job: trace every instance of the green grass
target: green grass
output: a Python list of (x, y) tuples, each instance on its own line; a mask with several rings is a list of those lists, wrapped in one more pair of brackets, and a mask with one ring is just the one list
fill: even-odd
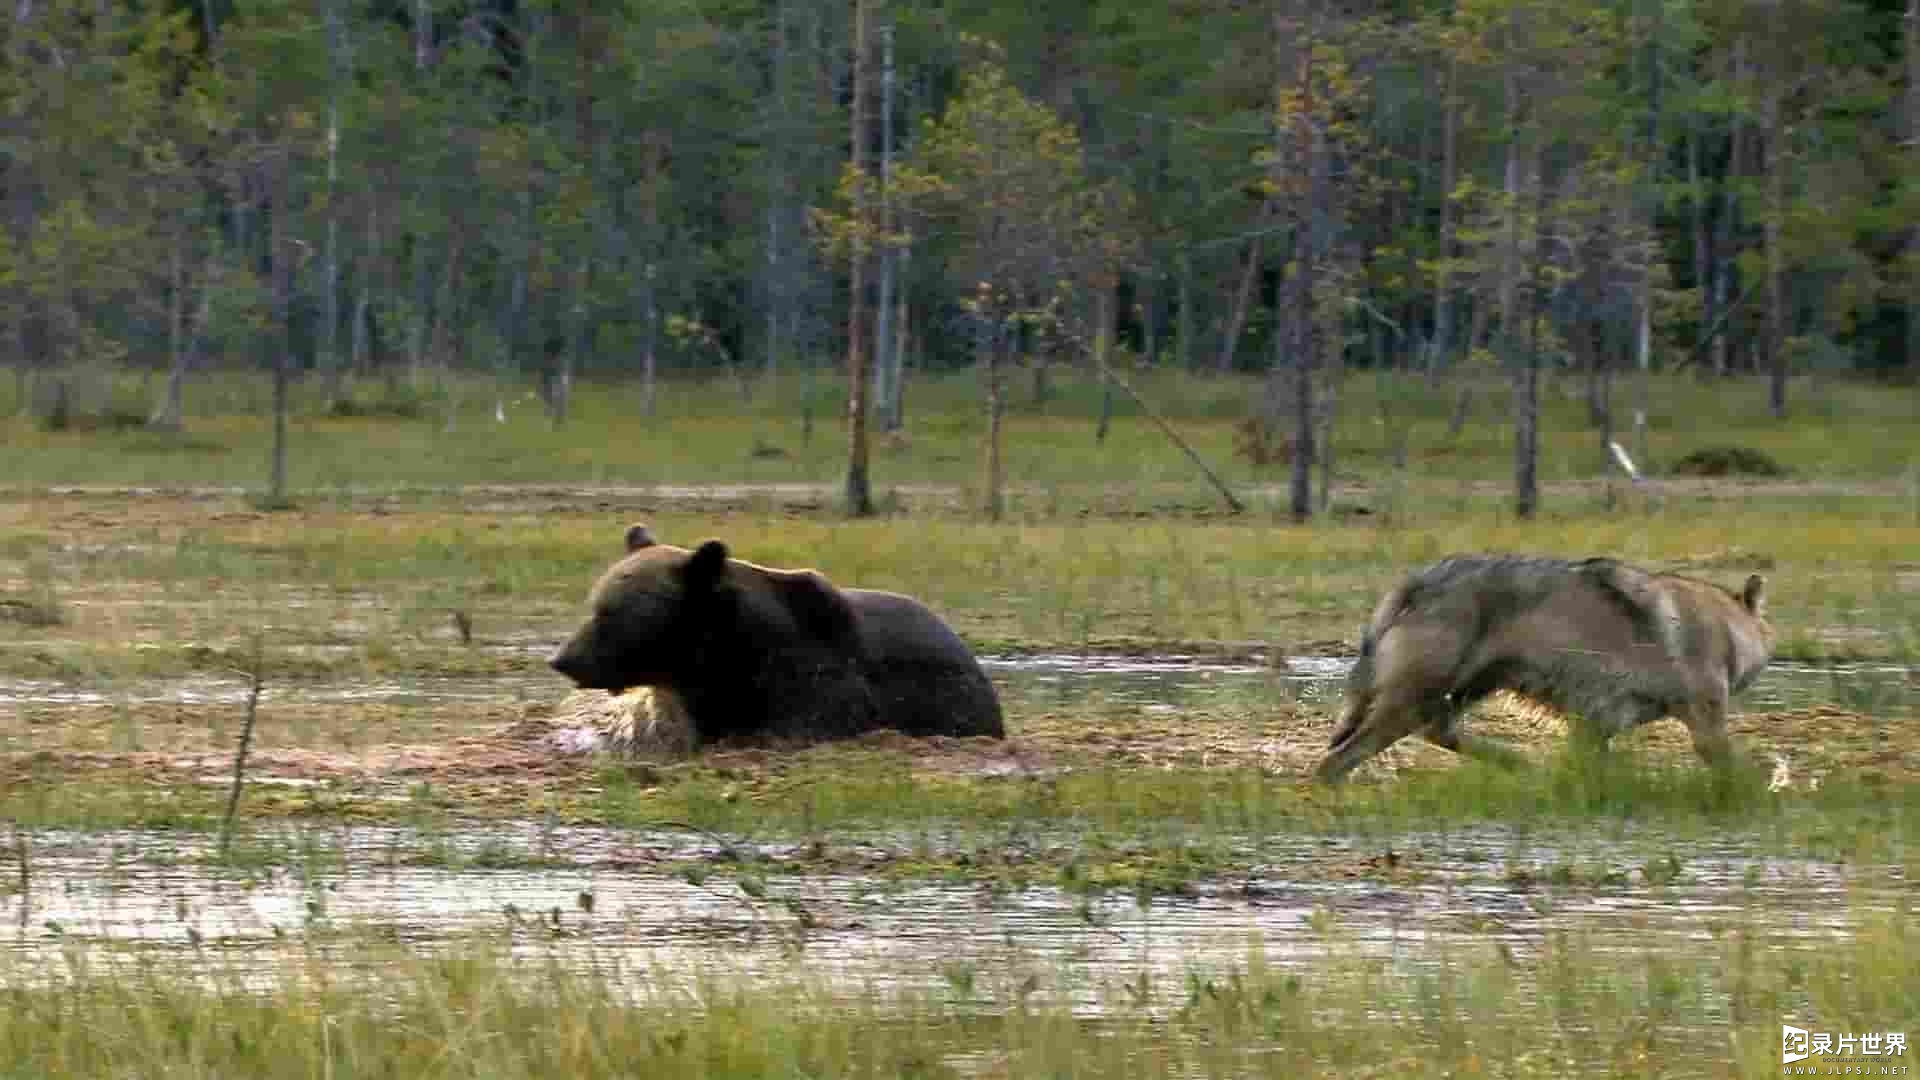
[[(1009, 889), (1046, 883), (1169, 893), (1245, 871), (1262, 861), (1266, 842), (1305, 836), (1357, 836), (1390, 848), (1400, 835), (1512, 825), (1542, 837), (1607, 838), (1656, 854), (1675, 842), (1730, 841), (1758, 854), (1792, 854), (1860, 864), (1902, 862), (1920, 818), (1920, 780), (1907, 776), (1837, 779), (1814, 790), (1767, 791), (1764, 771), (1749, 767), (1724, 775), (1631, 752), (1555, 754), (1536, 767), (1514, 773), (1471, 764), (1456, 768), (1406, 769), (1393, 779), (1331, 791), (1246, 767), (1148, 769), (1099, 767), (1033, 778), (918, 774), (898, 757), (829, 749), (800, 764), (755, 772), (694, 762), (670, 767), (609, 765), (575, 778), (507, 789), (487, 776), (416, 786), (402, 794), (349, 781), (291, 788), (257, 784), (245, 794), (243, 821), (270, 827), (246, 852), (252, 861), (298, 863), (312, 854), (283, 840), (280, 827), (356, 823), (411, 826), (421, 834), (390, 857), (414, 866), (549, 866), (550, 851), (501, 847), (461, 855), (436, 840), (452, 829), (483, 829), (498, 819), (698, 833), (746, 848), (760, 842), (804, 846), (758, 872), (805, 874), (847, 872), (839, 847), (851, 838), (873, 838), (893, 854), (855, 869), (896, 877), (978, 881)], [(204, 835), (219, 829), (225, 785), (131, 770), (47, 768), (12, 774), (0, 794), (0, 815), (24, 828), (159, 829)]]
[(620, 970), (615, 976), (575, 974), (524, 945), (514, 954), (480, 940), (430, 956), (364, 943), (349, 954), (380, 973), (378, 994), (355, 972), (293, 949), (265, 990), (245, 989), (214, 952), (115, 967), (79, 958), (0, 990), (0, 1076), (489, 1077), (1126, 1077), (1357, 1076), (1778, 1075), (1781, 1022), (1832, 1032), (1907, 1031), (1920, 1006), (1912, 913), (1862, 914), (1856, 933), (1813, 943), (1776, 940), (1766, 928), (1729, 921), (1710, 942), (1652, 936), (1625, 950), (1568, 930), (1516, 950), (1498, 942), (1410, 952), (1398, 963), (1341, 956), (1338, 919), (1317, 918), (1300, 933), (1333, 948), (1332, 958), (1290, 969), (1269, 961), (1257, 943), (1241, 966), (1158, 981), (1144, 973), (1097, 987), (1105, 1015), (1079, 1018), (1051, 995), (1059, 973), (952, 968), (928, 986), (833, 987), (802, 974), (745, 980), (664, 970)]
[[(407, 400), (420, 407), (417, 419), (378, 410), (352, 417), (320, 416), (315, 386), (296, 387), (290, 485), (310, 498), (337, 491), (447, 489), (474, 484), (658, 485), (837, 482), (844, 469), (844, 392), (830, 380), (816, 384), (813, 431), (804, 433), (801, 384), (793, 378), (760, 387), (745, 405), (730, 381), (664, 381), (654, 417), (642, 417), (635, 383), (580, 383), (568, 425), (556, 430), (520, 388), (510, 389), (508, 422), (493, 422), (493, 382), (465, 377)], [(1916, 392), (1909, 387), (1830, 380), (1796, 382), (1792, 420), (1783, 425), (1770, 420), (1760, 379), (1714, 382), (1657, 376), (1649, 388), (1648, 467), (1656, 468), (1704, 445), (1735, 444), (1766, 452), (1805, 482), (1898, 480), (1915, 464), (1915, 454), (1888, 451), (1910, 443)], [(185, 436), (168, 436), (140, 430), (43, 432), (9, 404), (10, 387), (0, 387), (0, 413), (15, 414), (0, 427), (0, 460), (9, 484), (27, 489), (55, 485), (262, 486), (268, 456), (267, 380), (227, 375), (195, 387)], [(1116, 399), (1116, 423), (1104, 444), (1093, 439), (1101, 388), (1083, 375), (1059, 372), (1053, 397), (1038, 405), (1016, 388), (1009, 401), (1008, 474), (1024, 492), (1015, 507), (1040, 512), (1115, 498), (1138, 507), (1215, 505), (1189, 464), (1124, 397)], [(1408, 441), (1407, 481), (1420, 501), (1400, 508), (1420, 518), (1432, 499), (1473, 501), (1461, 484), (1488, 481), (1498, 493), (1509, 485), (1510, 412), (1504, 380), (1476, 378), (1466, 425), (1457, 437), (1446, 434), (1462, 383), (1354, 374), (1341, 382), (1335, 441), (1343, 478), (1377, 484), (1387, 479), (1390, 434)], [(875, 451), (875, 488), (974, 484), (985, 415), (973, 373), (917, 377), (909, 389), (907, 446)], [(1261, 379), (1137, 374), (1139, 389), (1237, 486), (1285, 484), (1284, 467), (1257, 468), (1233, 458), (1234, 426), (1263, 392)], [(1552, 484), (1596, 478), (1605, 466), (1576, 377), (1549, 378), (1543, 397), (1542, 481)], [(139, 388), (129, 380), (121, 389), (131, 407)], [(384, 391), (368, 386), (359, 395), (375, 403)], [(778, 448), (778, 456), (750, 454), (754, 446)], [(1420, 490), (1442, 480), (1451, 491)]]
[[(1456, 551), (1517, 550), (1577, 556), (1601, 552), (1737, 584), (1753, 568), (1766, 572), (1784, 660), (1907, 657), (1920, 652), (1920, 587), (1909, 558), (1920, 546), (1920, 527), (1867, 500), (1821, 513), (1785, 497), (1673, 503), (1656, 515), (1556, 516), (1525, 523), (1478, 514), (1437, 514), (1419, 528), (1330, 522), (1296, 530), (1260, 521), (1068, 519), (999, 525), (920, 514), (860, 522), (761, 511), (697, 512), (675, 502), (632, 499), (541, 514), (537, 506), (463, 509), (432, 500), (386, 508), (321, 509), (267, 516), (194, 500), (58, 499), (41, 496), (0, 503), (0, 583), (37, 560), (36, 596), (63, 613), (55, 626), (0, 620), (0, 675), (155, 675), (230, 662), (266, 624), (272, 662), (283, 673), (405, 669), (459, 673), (502, 666), (458, 646), (450, 613), (469, 612), (480, 644), (529, 639), (557, 642), (571, 628), (591, 580), (615, 557), (626, 522), (644, 518), (669, 543), (725, 538), (739, 556), (774, 565), (817, 567), (841, 583), (908, 591), (934, 605), (981, 651), (1070, 648), (1346, 650), (1379, 594), (1413, 567)], [(305, 646), (347, 647), (330, 657), (297, 656)], [(538, 657), (516, 658), (531, 671)]]
[[(828, 409), (809, 443), (799, 439), (795, 385), (766, 388), (746, 407), (729, 384), (667, 383), (657, 418), (633, 415), (633, 385), (582, 385), (573, 422), (556, 431), (529, 405), (495, 426), (487, 383), (466, 384), (414, 420), (385, 414), (323, 419), (304, 401), (294, 442), (294, 509), (269, 512), (245, 495), (128, 495), (121, 485), (255, 489), (266, 460), (264, 388), (241, 378), (206, 387), (182, 452), (167, 450), (169, 437), (140, 431), (42, 432), (20, 415), (0, 421), (0, 461), (14, 493), (0, 504), (1, 609), (58, 616), (0, 620), (0, 675), (90, 680), (178, 673), (232, 652), (266, 623), (282, 675), (484, 671), (501, 663), (448, 650), (450, 612), (470, 614), (481, 640), (558, 640), (631, 519), (646, 519), (670, 543), (721, 536), (743, 557), (775, 565), (815, 565), (840, 582), (908, 591), (929, 600), (979, 648), (1346, 648), (1380, 592), (1411, 567), (1455, 551), (1521, 550), (1570, 555), (1604, 553), (1736, 581), (1755, 568), (1769, 573), (1784, 658), (1831, 659), (1920, 656), (1920, 453), (1908, 449), (1917, 407), (1912, 388), (1830, 381), (1796, 387), (1801, 408), (1783, 425), (1764, 416), (1757, 384), (1657, 380), (1648, 455), (1654, 468), (1703, 443), (1754, 446), (1787, 464), (1793, 475), (1768, 483), (1686, 482), (1653, 503), (1615, 483), (1611, 510), (1596, 443), (1572, 380), (1548, 393), (1542, 515), (1522, 523), (1509, 513), (1510, 440), (1500, 382), (1483, 382), (1459, 437), (1444, 434), (1458, 387), (1352, 376), (1343, 389), (1335, 512), (1305, 527), (1279, 526), (1283, 472), (1233, 458), (1234, 425), (1261, 391), (1257, 381), (1145, 376), (1143, 386), (1254, 508), (1230, 520), (1181, 455), (1127, 408), (1105, 445), (1090, 438), (1099, 389), (1071, 376), (1045, 406), (1021, 405), (1009, 422), (1010, 521), (993, 526), (972, 514), (981, 420), (970, 375), (916, 381), (908, 445), (875, 453), (875, 481), (889, 517), (847, 523), (835, 508), (845, 449)], [(1386, 430), (1412, 432), (1408, 467), (1396, 471), (1386, 457)], [(811, 485), (796, 490), (683, 491), (735, 484)], [(443, 405), (458, 399), (467, 411), (449, 432)], [(102, 494), (49, 496), (47, 487), (107, 488)], [(289, 655), (306, 646), (346, 647), (322, 658)], [(755, 442), (783, 447), (785, 458), (753, 458)]]

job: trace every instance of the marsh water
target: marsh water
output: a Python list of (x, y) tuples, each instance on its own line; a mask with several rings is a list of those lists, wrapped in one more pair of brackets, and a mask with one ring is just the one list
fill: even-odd
[[(749, 888), (730, 870), (689, 875), (684, 868), (714, 862), (725, 839), (683, 833), (546, 827), (526, 822), (426, 833), (391, 827), (329, 825), (265, 827), (245, 841), (280, 853), (248, 871), (217, 865), (206, 838), (163, 832), (22, 832), (8, 841), (30, 854), (30, 872), (0, 891), (0, 983), (71, 965), (164, 961), (239, 981), (269, 981), (315, 955), (369, 964), (368, 940), (419, 953), (482, 936), (572, 967), (654, 984), (712, 976), (785, 976), (993, 998), (1014, 985), (1040, 989), (1084, 1011), (1101, 1011), (1147, 979), (1171, 987), (1258, 961), (1274, 967), (1371, 956), (1417, 967), (1456, 947), (1533, 951), (1557, 931), (1578, 930), (1606, 948), (1643, 949), (1657, 941), (1709, 942), (1729, 926), (1760, 925), (1777, 945), (1816, 948), (1873, 908), (1893, 906), (1910, 887), (1897, 867), (1843, 867), (1811, 859), (1757, 858), (1734, 837), (1708, 844), (1647, 835), (1557, 841), (1521, 827), (1487, 826), (1379, 840), (1332, 836), (1242, 838), (1251, 872), (1197, 885), (1185, 896), (1071, 892), (1050, 885), (998, 892), (982, 885), (892, 881), (881, 874), (779, 873), (788, 851), (775, 844), (752, 850), (773, 870)], [(1013, 708), (1104, 698), (1158, 711), (1226, 698), (1325, 701), (1338, 696), (1348, 661), (1304, 656), (1259, 665), (1058, 655), (987, 661)], [(553, 700), (554, 679), (521, 676), (271, 687), (270, 698), (324, 703)], [(1774, 666), (1744, 699), (1748, 708), (1905, 701), (1913, 692), (1906, 668)], [(0, 684), (0, 703), (240, 702), (247, 688), (238, 678), (198, 677), (94, 691), (45, 681)], [(953, 835), (834, 834), (826, 842), (876, 862), (959, 842)], [(1386, 858), (1418, 874), (1345, 876), (1330, 870)], [(1566, 867), (1582, 868), (1580, 888), (1541, 886)]]
[[(750, 893), (722, 872), (692, 882), (666, 865), (716, 855), (714, 840), (675, 833), (525, 826), (425, 834), (385, 827), (313, 828), (252, 837), (308, 854), (306, 860), (248, 874), (216, 867), (206, 839), (154, 832), (32, 833), (33, 888), (0, 901), (6, 920), (0, 971), (12, 978), (64, 969), (81, 950), (93, 965), (154, 960), (231, 981), (270, 980), (316, 953), (352, 962), (370, 941), (422, 952), (481, 936), (574, 969), (656, 982), (715, 976), (790, 977), (990, 996), (1023, 981), (1082, 1010), (1100, 1010), (1143, 977), (1169, 988), (1259, 962), (1274, 968), (1369, 956), (1418, 967), (1453, 949), (1501, 946), (1524, 958), (1555, 932), (1576, 929), (1611, 949), (1641, 950), (1653, 942), (1708, 941), (1730, 927), (1763, 926), (1776, 946), (1817, 948), (1878, 904), (1838, 867), (1813, 860), (1753, 858), (1732, 845), (1677, 845), (1652, 862), (1634, 846), (1548, 844), (1503, 827), (1396, 836), (1393, 856), (1424, 872), (1409, 882), (1329, 878), (1328, 862), (1381, 856), (1382, 845), (1328, 838), (1264, 839), (1253, 873), (1180, 896), (1076, 895), (1048, 886), (996, 895), (977, 885), (903, 884), (845, 874), (775, 875)], [(409, 852), (485, 849), (501, 861), (563, 860), (562, 869), (455, 870), (407, 864)], [(1540, 886), (1551, 867), (1607, 867), (1608, 884), (1565, 891)], [(929, 839), (875, 835), (837, 841), (873, 853), (926, 846)], [(1898, 870), (1886, 868), (1884, 903), (1897, 899)], [(771, 844), (753, 852), (777, 864), (785, 852)]]
[[(1225, 699), (1276, 699), (1323, 704), (1339, 699), (1351, 658), (1294, 655), (1269, 662), (1227, 662), (1191, 657), (1116, 657), (1067, 654), (983, 658), (983, 664), (1010, 706), (1076, 704), (1093, 696), (1154, 711), (1174, 711), (1185, 705)], [(557, 677), (542, 673), (482, 676), (407, 676), (403, 678), (283, 684), (267, 688), (266, 700), (315, 704), (389, 704), (399, 706), (465, 702), (484, 703), (552, 701), (563, 688)], [(1911, 668), (1897, 665), (1818, 665), (1775, 663), (1740, 697), (1737, 707), (1756, 710), (1801, 708), (1824, 703), (1868, 711), (1906, 703), (1920, 696)], [(106, 705), (162, 702), (186, 704), (241, 704), (249, 693), (247, 679), (237, 674), (201, 674), (169, 680), (126, 681), (104, 687), (58, 679), (0, 679), (0, 709), (24, 705)]]

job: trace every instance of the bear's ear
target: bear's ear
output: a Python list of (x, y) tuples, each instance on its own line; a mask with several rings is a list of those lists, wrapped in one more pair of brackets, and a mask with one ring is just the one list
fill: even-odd
[(625, 535), (625, 550), (629, 553), (653, 546), (657, 543), (645, 523), (635, 523), (630, 526)]
[(789, 610), (797, 623), (812, 637), (841, 649), (857, 653), (862, 646), (857, 616), (843, 594), (822, 575), (809, 570), (780, 576), (774, 579)]
[(1749, 612), (1756, 616), (1764, 616), (1765, 600), (1764, 593), (1765, 579), (1760, 575), (1754, 574), (1747, 579), (1741, 595), (1741, 600)]
[(682, 569), (682, 577), (685, 585), (691, 589), (709, 589), (715, 586), (725, 577), (729, 553), (725, 544), (717, 540), (707, 540), (696, 550)]

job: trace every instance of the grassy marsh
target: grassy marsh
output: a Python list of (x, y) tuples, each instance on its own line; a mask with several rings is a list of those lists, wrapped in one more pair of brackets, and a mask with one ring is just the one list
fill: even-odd
[[(1657, 467), (1709, 442), (1763, 449), (1792, 471), (1770, 479), (1665, 478), (1655, 499), (1606, 478), (1573, 381), (1552, 384), (1544, 448), (1545, 513), (1526, 523), (1508, 513), (1504, 388), (1480, 385), (1465, 429), (1447, 437), (1453, 391), (1353, 378), (1343, 388), (1332, 512), (1301, 528), (1278, 520), (1281, 474), (1231, 455), (1250, 383), (1145, 378), (1142, 387), (1254, 505), (1227, 518), (1176, 452), (1124, 405), (1105, 445), (1090, 438), (1097, 390), (1075, 379), (1010, 417), (1011, 520), (991, 526), (971, 516), (981, 416), (968, 378), (916, 382), (908, 438), (875, 451), (883, 518), (849, 523), (835, 513), (840, 411), (822, 394), (811, 439), (802, 438), (791, 385), (742, 407), (732, 386), (667, 385), (659, 419), (637, 420), (629, 387), (583, 387), (573, 423), (554, 432), (519, 398), (499, 426), (483, 383), (423, 396), (418, 418), (296, 416), (293, 508), (268, 512), (248, 497), (267, 461), (260, 385), (206, 386), (184, 438), (137, 432), (42, 432), (17, 417), (0, 423), (0, 639), (0, 768), (0, 897), (27, 911), (36, 867), (30, 834), (136, 829), (183, 838), (182, 854), (133, 838), (105, 861), (174, 859), (232, 876), (232, 886), (433, 870), (481, 883), (490, 874), (652, 876), (779, 910), (800, 886), (854, 875), (877, 891), (938, 883), (993, 897), (1057, 890), (1093, 914), (1101, 903), (1177, 903), (1250, 885), (1285, 850), (1288, 888), (1357, 881), (1386, 896), (1452, 881), (1548, 907), (1575, 893), (1661, 904), (1688, 844), (1828, 862), (1848, 878), (1919, 875), (1920, 753), (1904, 735), (1920, 712), (1920, 500), (1912, 391), (1835, 382), (1797, 386), (1793, 423), (1767, 421), (1756, 386), (1660, 380), (1645, 456)], [(1263, 958), (1174, 980), (1142, 969), (1104, 985), (1097, 1020), (1033, 991), (1065, 973), (952, 964), (929, 989), (831, 984), (808, 973), (759, 984), (680, 966), (601, 977), (560, 968), (510, 934), (419, 953), (382, 921), (290, 931), (264, 981), (251, 946), (107, 945), (56, 935), (61, 966), (0, 971), (0, 1075), (101, 1074), (407, 1076), (1565, 1075), (1576, 1070), (1754, 1076), (1777, 1067), (1778, 1023), (1799, 1016), (1837, 1030), (1895, 1029), (1920, 1010), (1909, 912), (1877, 894), (1847, 929), (1808, 947), (1774, 911), (1733, 914), (1703, 937), (1567, 925), (1521, 949), (1490, 931), (1386, 960), (1341, 952), (1342, 918), (1320, 911), (1287, 932), (1331, 943), (1330, 956), (1301, 966)], [(1420, 746), (1396, 747), (1338, 793), (1302, 782), (1327, 738), (1335, 703), (1272, 676), (1162, 701), (1017, 691), (1006, 743), (873, 737), (823, 747), (726, 746), (690, 759), (612, 761), (554, 755), (548, 742), (565, 688), (543, 665), (633, 518), (672, 543), (721, 536), (743, 557), (922, 596), (984, 653), (1188, 653), (1242, 659), (1345, 655), (1380, 592), (1413, 566), (1456, 550), (1605, 553), (1728, 582), (1766, 572), (1783, 658), (1882, 665), (1802, 674), (1807, 699), (1755, 707), (1733, 724), (1747, 766), (1722, 778), (1695, 766), (1678, 724), (1655, 725), (1598, 759), (1569, 750), (1559, 719), (1498, 701), (1473, 722), (1536, 759), (1535, 769), (1505, 774)], [(267, 689), (233, 851), (213, 854), (253, 636), (264, 639)], [(643, 859), (567, 852), (538, 838), (564, 828), (702, 839)], [(1460, 837), (1483, 828), (1566, 842), (1566, 854), (1451, 866)], [(332, 836), (358, 828), (392, 833), (375, 865)], [(19, 943), (39, 949), (50, 931), (21, 922)], [(1388, 433), (1407, 433), (1403, 468)]]
[[(555, 643), (569, 629), (592, 577), (615, 555), (625, 522), (644, 517), (661, 537), (688, 543), (720, 535), (742, 556), (773, 565), (814, 565), (839, 582), (909, 591), (926, 598), (983, 652), (1053, 648), (1344, 651), (1380, 592), (1412, 567), (1455, 551), (1518, 550), (1574, 555), (1601, 552), (1735, 582), (1752, 568), (1766, 572), (1785, 659), (1908, 658), (1920, 645), (1920, 525), (1863, 503), (1847, 513), (1814, 510), (1785, 498), (1671, 500), (1663, 512), (1518, 522), (1471, 514), (1436, 516), (1411, 529), (1366, 522), (1279, 529), (1268, 521), (1049, 519), (996, 526), (923, 514), (847, 523), (824, 513), (700, 511), (673, 500), (606, 496), (557, 501), (530, 494), (482, 509), (450, 507), (442, 500), (259, 513), (235, 497), (37, 496), (0, 501), (0, 593), (39, 592), (64, 614), (53, 626), (0, 621), (0, 674), (77, 677), (156, 674), (230, 665), (255, 628), (266, 627), (282, 670), (337, 675), (403, 670), (456, 673), (538, 665), (530, 646)], [(474, 641), (463, 643), (451, 616), (469, 614)]]
[[(1409, 954), (1397, 961), (1335, 959), (1305, 971), (1268, 963), (1257, 943), (1236, 969), (1192, 972), (1183, 980), (1138, 979), (1104, 987), (1105, 1016), (1088, 1020), (1049, 1000), (1037, 978), (955, 967), (938, 990), (828, 987), (802, 977), (743, 983), (676, 970), (631, 973), (619, 983), (544, 963), (537, 949), (511, 952), (483, 940), (429, 959), (373, 944), (365, 952), (381, 962), (381, 992), (322, 961), (295, 962), (263, 988), (224, 975), (215, 953), (109, 972), (80, 962), (5, 991), (0, 1026), (0, 1075), (169, 1075), (489, 1077), (680, 1075), (731, 1077), (1301, 1076), (1563, 1076), (1581, 1072), (1706, 1076), (1777, 1076), (1782, 1020), (1828, 1031), (1899, 1031), (1920, 1009), (1911, 913), (1869, 916), (1851, 937), (1815, 943), (1777, 941), (1766, 928), (1729, 922), (1709, 942), (1652, 940), (1621, 950), (1574, 932), (1522, 951), (1497, 944)], [(1339, 921), (1321, 918), (1302, 932), (1338, 939)]]
[[(304, 493), (449, 490), (476, 484), (638, 486), (832, 483), (843, 468), (844, 387), (827, 377), (814, 384), (811, 437), (806, 434), (807, 383), (792, 376), (756, 386), (748, 402), (730, 381), (663, 381), (653, 417), (641, 415), (637, 384), (579, 382), (567, 426), (555, 431), (527, 387), (465, 377), (417, 389), (364, 386), (356, 394), (369, 404), (389, 398), (406, 408), (365, 410), (353, 417), (321, 416), (315, 386), (295, 387), (290, 474), (293, 489)], [(1911, 388), (1838, 379), (1795, 380), (1791, 423), (1771, 420), (1762, 379), (1713, 381), (1657, 376), (1647, 385), (1647, 464), (1656, 468), (1704, 446), (1735, 443), (1773, 456), (1799, 486), (1842, 492), (1904, 479), (1916, 457), (1888, 450), (1906, 444), (1920, 404)], [(268, 454), (270, 380), (229, 375), (191, 387), (185, 436), (139, 430), (42, 432), (18, 409), (13, 386), (0, 386), (0, 455), (9, 484), (28, 489), (78, 485), (254, 488), (263, 481)], [(1407, 507), (1417, 520), (1429, 504), (1506, 490), (1511, 443), (1509, 385), (1499, 377), (1451, 380), (1350, 375), (1340, 381), (1334, 438), (1343, 488), (1384, 490), (1397, 449), (1404, 443)], [(1084, 374), (1057, 369), (1045, 402), (1014, 389), (1008, 394), (1008, 476), (1017, 477), (1016, 512), (1131, 503), (1135, 511), (1215, 506), (1186, 462), (1122, 395), (1113, 402), (1116, 422), (1104, 443), (1092, 438), (1103, 388)], [(907, 436), (875, 451), (876, 491), (900, 490), (902, 498), (976, 483), (985, 411), (976, 374), (916, 376), (908, 390)], [(1284, 484), (1283, 467), (1256, 467), (1234, 457), (1235, 426), (1262, 391), (1261, 379), (1138, 372), (1133, 383), (1237, 487)], [(1584, 398), (1585, 379), (1547, 373), (1542, 395), (1542, 483), (1591, 485), (1605, 465)], [(1470, 401), (1458, 433), (1448, 434), (1464, 386)], [(121, 385), (124, 408), (138, 411), (139, 383)], [(504, 424), (493, 420), (496, 396), (506, 405)]]

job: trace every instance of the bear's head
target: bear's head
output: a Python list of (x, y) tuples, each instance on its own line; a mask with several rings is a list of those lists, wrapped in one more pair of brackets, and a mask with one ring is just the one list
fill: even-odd
[(856, 618), (839, 591), (815, 572), (775, 570), (731, 559), (726, 544), (710, 539), (693, 550), (657, 543), (645, 525), (635, 524), (626, 531), (624, 557), (605, 572), (590, 592), (590, 617), (550, 659), (550, 666), (582, 688), (621, 692), (636, 685), (699, 691), (715, 680), (731, 681), (749, 676), (760, 664), (809, 655), (852, 661), (861, 649)]
[(720, 540), (709, 540), (693, 551), (655, 542), (644, 524), (628, 529), (625, 556), (605, 572), (591, 590), (589, 619), (551, 656), (550, 665), (583, 689), (603, 689), (617, 694), (632, 686), (670, 686), (682, 678), (730, 604), (728, 549)]

